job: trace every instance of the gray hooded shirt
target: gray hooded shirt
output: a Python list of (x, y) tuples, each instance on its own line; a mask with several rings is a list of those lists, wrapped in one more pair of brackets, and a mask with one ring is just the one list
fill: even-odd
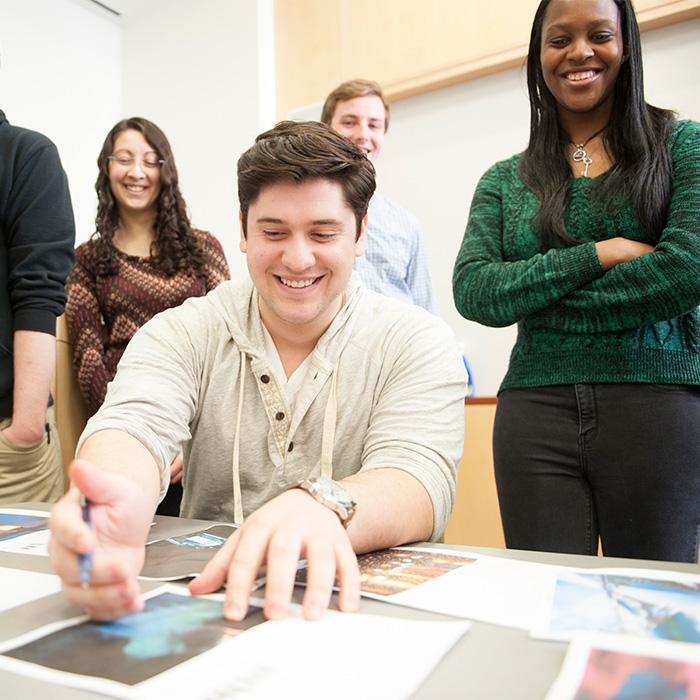
[(89, 423), (80, 441), (100, 429), (122, 429), (139, 439), (150, 450), (160, 469), (162, 494), (167, 489), (170, 463), (184, 444), (183, 497), (181, 513), (184, 517), (240, 522), (243, 518), (302, 478), (321, 475), (339, 480), (363, 470), (388, 467), (406, 470), (422, 483), (431, 498), (434, 511), (433, 540), (441, 537), (454, 503), (458, 463), (463, 449), (466, 376), (454, 336), (445, 323), (422, 309), (367, 290), (354, 272), (346, 290), (345, 303), (314, 349), (307, 377), (291, 414), (281, 385), (266, 358), (257, 292), (249, 280), (224, 283), (204, 297), (189, 299), (181, 306), (158, 314), (135, 334), (121, 361), (114, 381), (110, 384), (104, 405)]

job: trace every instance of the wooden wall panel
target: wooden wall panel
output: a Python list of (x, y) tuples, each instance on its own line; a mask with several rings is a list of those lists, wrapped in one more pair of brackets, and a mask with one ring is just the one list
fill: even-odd
[(443, 541), (448, 544), (455, 544), (503, 548), (505, 544), (498, 503), (493, 464), (492, 437), (496, 406), (496, 398), (466, 399), (465, 404), (465, 448), (459, 469), (458, 486), (454, 510), (445, 532)]
[[(538, 4), (538, 0), (521, 0), (509, 4), (509, 21), (504, 22), (501, 3), (478, 0), (382, 0), (339, 0), (342, 35), (340, 48), (342, 73), (360, 76), (372, 75), (383, 85), (439, 70), (461, 63), (527, 43), (531, 19)], [(362, 37), (360, 48), (355, 37)]]
[(339, 47), (341, 43), (341, 28), (338, 19), (338, 0), (275, 0), (275, 39), (276, 91), (279, 119), (284, 118), (289, 110), (323, 100), (328, 92), (345, 79), (341, 70)]
[(87, 421), (87, 410), (72, 364), (72, 352), (67, 321), (65, 313), (57, 318), (56, 341), (56, 361), (55, 370), (52, 386), (52, 392), (57, 430), (59, 435), (64, 469), (66, 473), (66, 485), (68, 466), (73, 459), (78, 441)]
[[(531, 23), (539, 0), (501, 0), (497, 3), (484, 0), (275, 0), (275, 20), (278, 116), (282, 118), (291, 110), (320, 101), (342, 80), (360, 77), (378, 80), (390, 101), (397, 101), (522, 65), (525, 59)], [(700, 17), (700, 0), (636, 0), (637, 15), (642, 31)]]

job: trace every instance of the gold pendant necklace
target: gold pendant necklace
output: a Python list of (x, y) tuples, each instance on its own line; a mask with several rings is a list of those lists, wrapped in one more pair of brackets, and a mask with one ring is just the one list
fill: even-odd
[(589, 167), (593, 162), (584, 149), (584, 148), (590, 141), (601, 133), (606, 128), (603, 127), (581, 144), (577, 144), (573, 141), (570, 142), (575, 146), (576, 149), (572, 157), (573, 161), (577, 163), (581, 162), (585, 165), (585, 169), (580, 173), (584, 177), (588, 177), (588, 171)]

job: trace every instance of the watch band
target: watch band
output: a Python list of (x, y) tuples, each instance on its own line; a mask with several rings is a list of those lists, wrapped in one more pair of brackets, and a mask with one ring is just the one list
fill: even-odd
[(334, 511), (338, 516), (343, 526), (347, 528), (356, 512), (356, 504), (348, 490), (336, 481), (323, 477), (309, 477), (298, 482), (289, 488), (300, 488), (306, 491), (320, 503)]

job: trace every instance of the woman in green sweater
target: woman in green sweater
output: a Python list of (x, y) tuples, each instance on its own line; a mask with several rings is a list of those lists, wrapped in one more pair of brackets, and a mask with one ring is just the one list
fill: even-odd
[(525, 152), (493, 166), (481, 179), (473, 199), (468, 225), (455, 266), (453, 288), (457, 308), (464, 317), (498, 328), (518, 322), (518, 335), (501, 388), (494, 432), (494, 459), (502, 519), (508, 547), (595, 555), (600, 535), (605, 555), (697, 562), (700, 521), (700, 146), (700, 123), (676, 121), (673, 114), (645, 103), (639, 30), (630, 0), (542, 0), (532, 28), (527, 71), (531, 111), (530, 142)]

